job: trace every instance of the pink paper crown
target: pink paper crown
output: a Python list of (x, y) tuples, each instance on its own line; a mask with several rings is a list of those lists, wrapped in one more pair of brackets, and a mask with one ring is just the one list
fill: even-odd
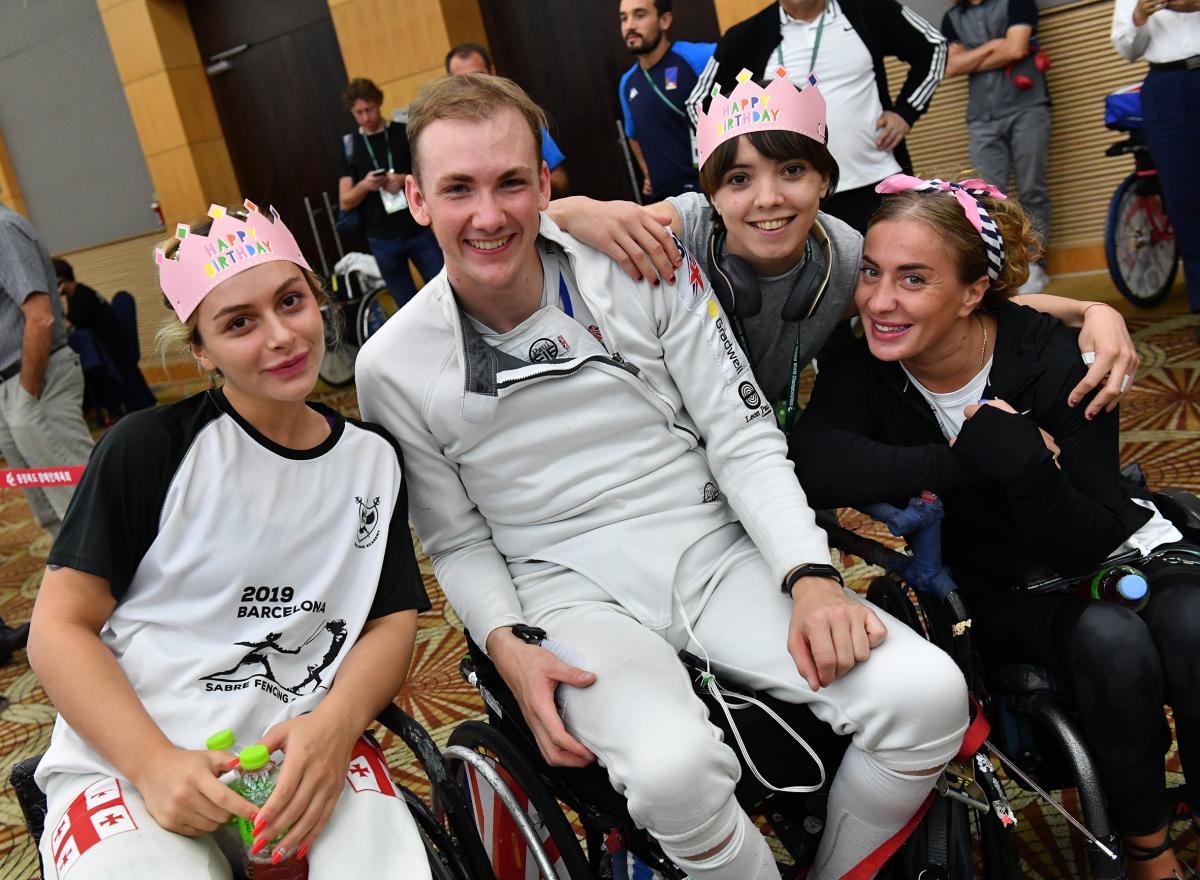
[(776, 130), (796, 132), (824, 144), (826, 140), (826, 103), (817, 85), (817, 76), (809, 74), (807, 87), (801, 90), (789, 81), (786, 68), (780, 66), (776, 71), (777, 77), (764, 88), (754, 83), (750, 71), (743, 69), (737, 76), (738, 84), (727, 98), (721, 95), (719, 86), (714, 83), (709, 111), (698, 110), (697, 141), (701, 167), (718, 146), (728, 140), (750, 132)]
[(284, 224), (275, 208), (270, 208), (271, 219), (260, 213), (258, 207), (247, 199), (243, 203), (248, 213), (245, 222), (230, 214), (222, 205), (211, 205), (207, 214), (213, 219), (208, 235), (191, 234), (189, 225), (178, 224), (175, 235), (181, 242), (174, 259), (169, 259), (162, 248), (155, 248), (155, 258), (160, 268), (160, 286), (181, 321), (186, 321), (203, 298), (220, 283), (249, 268), (276, 260), (289, 261), (305, 269), (310, 268), (293, 236)]

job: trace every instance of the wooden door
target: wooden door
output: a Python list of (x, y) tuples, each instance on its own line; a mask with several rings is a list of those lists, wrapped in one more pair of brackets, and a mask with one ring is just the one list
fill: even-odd
[[(618, 0), (486, 0), (479, 4), (498, 72), (518, 82), (550, 114), (552, 135), (564, 151), (572, 192), (603, 199), (634, 198), (615, 123), (620, 115), (617, 89), (621, 75), (636, 61), (624, 45), (619, 27)], [(670, 38), (715, 43), (720, 33), (712, 0), (675, 0)]]
[[(274, 205), (286, 221), (313, 267), (321, 272), (320, 258), (305, 211), (304, 197), (323, 209), (322, 192), (329, 192), (336, 210), (337, 181), (344, 171), (340, 134), (351, 129), (353, 120), (341, 105), (341, 94), (348, 80), (326, 0), (257, 0), (250, 6), (239, 0), (186, 0), (187, 9), (204, 63), (208, 66), (210, 86), (242, 193), (260, 205)], [(327, 218), (317, 217), (321, 246), (330, 265), (337, 259)]]

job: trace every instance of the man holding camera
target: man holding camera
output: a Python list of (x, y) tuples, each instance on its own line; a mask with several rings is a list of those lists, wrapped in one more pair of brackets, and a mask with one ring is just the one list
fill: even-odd
[(403, 306), (417, 293), (408, 265), (410, 258), (426, 283), (442, 270), (443, 258), (434, 236), (412, 218), (404, 193), (405, 181), (411, 169), (411, 160), (405, 124), (385, 121), (380, 113), (384, 94), (370, 79), (360, 78), (351, 81), (343, 94), (343, 101), (358, 125), (358, 130), (343, 137), (346, 173), (339, 181), (339, 205), (343, 213), (356, 212), (370, 249), (378, 264), (380, 273), (397, 304)]

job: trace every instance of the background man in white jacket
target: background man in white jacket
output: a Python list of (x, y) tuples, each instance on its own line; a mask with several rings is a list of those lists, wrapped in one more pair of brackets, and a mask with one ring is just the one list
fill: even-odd
[[(574, 767), (600, 759), (633, 815), (694, 880), (775, 880), (780, 876), (764, 840), (734, 799), (739, 763), (708, 720), (675, 654), (684, 648), (709, 655), (723, 677), (801, 704), (853, 740), (834, 784), (814, 878), (839, 878), (898, 831), (923, 801), (942, 766), (957, 750), (967, 719), (965, 685), (950, 659), (909, 630), (846, 592), (787, 458), (785, 440), (695, 261), (686, 255), (675, 284), (633, 283), (611, 259), (577, 242), (546, 219), (550, 176), (536, 149), (542, 113), (516, 85), (500, 78), (469, 75), (432, 83), (409, 108), (414, 170), (407, 193), (415, 218), (431, 226), (446, 256), (446, 269), (362, 348), (356, 369), (363, 416), (387, 426), (402, 444), (410, 480), (411, 517), (450, 601), (512, 689), (547, 761)], [(519, 636), (518, 624), (538, 626), (569, 651), (574, 666)]]

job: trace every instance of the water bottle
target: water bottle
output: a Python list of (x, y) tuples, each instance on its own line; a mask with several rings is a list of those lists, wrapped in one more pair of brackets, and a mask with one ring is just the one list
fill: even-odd
[[(280, 835), (256, 853), (251, 852), (255, 841), (253, 823), (238, 816), (236, 820), (244, 850), (244, 873), (247, 880), (306, 880), (308, 873), (308, 861), (298, 860), (293, 854), (274, 863), (275, 846), (283, 835)], [(259, 743), (243, 749), (239, 754), (239, 764), (240, 776), (230, 787), (260, 808), (265, 804), (274, 790), (278, 767), (272, 760), (266, 747)]]
[(1099, 571), (1089, 580), (1081, 581), (1077, 586), (1077, 593), (1089, 598), (1116, 602), (1135, 611), (1141, 610), (1149, 600), (1148, 582), (1142, 572), (1128, 565), (1115, 565)]
[[(234, 750), (236, 742), (235, 734), (229, 729), (217, 731), (206, 739), (205, 748), (211, 751), (222, 751), (229, 752)], [(238, 768), (234, 768), (224, 772), (218, 777), (218, 781), (227, 786), (232, 786), (238, 779), (240, 775)], [(235, 825), (235, 819), (231, 818), (226, 824)]]

